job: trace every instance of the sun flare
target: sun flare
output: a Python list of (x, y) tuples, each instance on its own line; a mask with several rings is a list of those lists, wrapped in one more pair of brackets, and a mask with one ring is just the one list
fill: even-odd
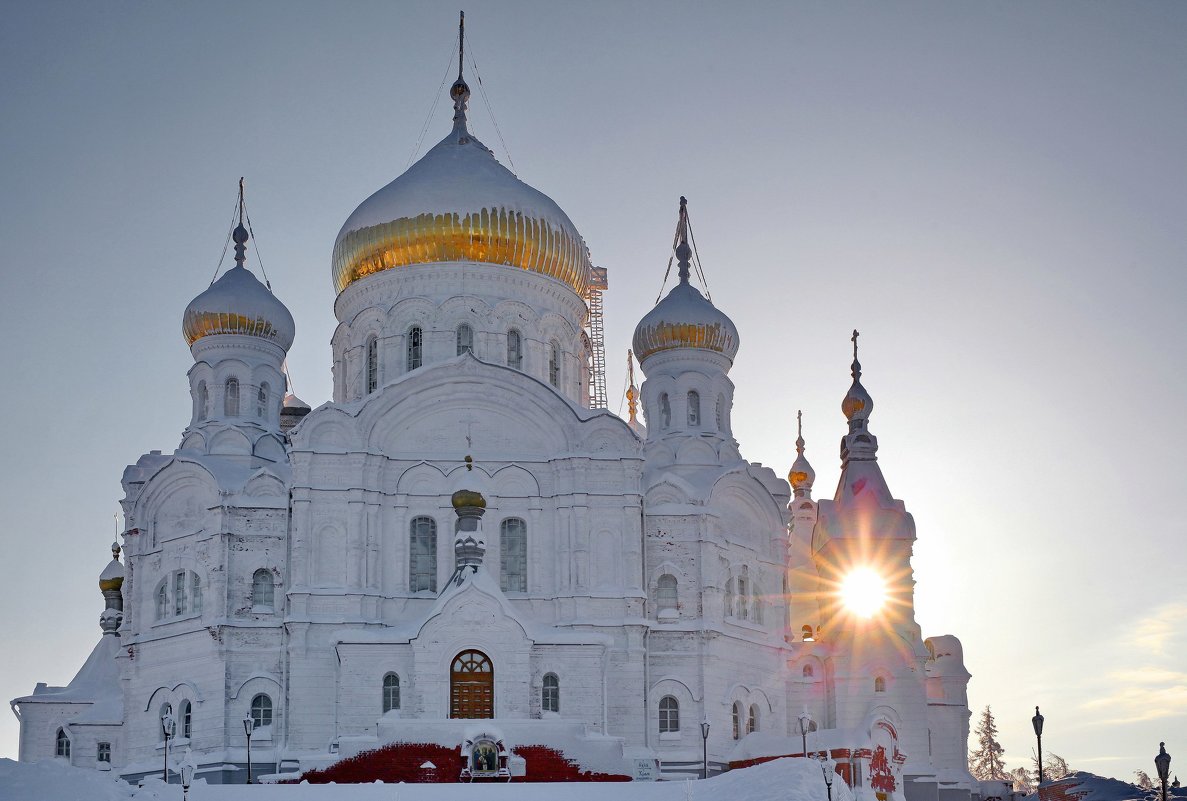
[(860, 617), (867, 618), (876, 613), (886, 601), (886, 588), (884, 579), (872, 569), (863, 567), (854, 570), (843, 579), (840, 589), (840, 595), (843, 603), (851, 612)]

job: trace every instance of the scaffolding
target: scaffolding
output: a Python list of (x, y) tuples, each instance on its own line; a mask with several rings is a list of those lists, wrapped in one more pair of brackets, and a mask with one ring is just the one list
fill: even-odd
[(608, 405), (606, 382), (606, 374), (602, 294), (608, 287), (607, 269), (594, 266), (586, 298), (588, 309), (588, 334), (590, 346), (590, 409), (606, 409)]

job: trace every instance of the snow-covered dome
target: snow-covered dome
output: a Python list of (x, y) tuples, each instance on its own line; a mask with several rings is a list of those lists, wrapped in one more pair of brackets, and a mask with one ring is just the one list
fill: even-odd
[[(290, 348), (295, 337), (295, 323), (287, 307), (240, 262), (189, 303), (184, 313), (182, 327), (187, 343), (191, 345), (205, 336), (224, 334), (249, 335), (272, 341), (286, 351)], [(237, 251), (242, 248), (247, 239), (247, 231), (239, 224), (234, 233)]]
[(118, 543), (112, 542), (112, 559), (100, 574), (98, 585), (101, 591), (115, 591), (121, 589), (125, 577), (124, 566), (119, 560), (121, 549)]
[(347, 219), (334, 244), (332, 274), (335, 291), (339, 293), (356, 281), (378, 272), (411, 265), (455, 261), (508, 265), (539, 273), (563, 282), (584, 296), (593, 273), (586, 245), (570, 219), (552, 199), (515, 177), (466, 127), (465, 106), (470, 90), (460, 77), (450, 90), (455, 104), (454, 129), (402, 175), (366, 199)]
[(681, 196), (675, 253), (679, 266), (679, 282), (637, 325), (633, 338), (633, 351), (641, 363), (654, 353), (675, 348), (693, 348), (719, 352), (732, 362), (739, 346), (738, 331), (732, 320), (718, 309), (689, 282), (692, 251), (687, 239), (687, 200)]

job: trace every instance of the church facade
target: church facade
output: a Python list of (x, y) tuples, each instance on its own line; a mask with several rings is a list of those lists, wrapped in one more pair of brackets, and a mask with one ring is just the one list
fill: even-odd
[[(455, 112), (452, 132), (405, 173), (363, 202), (347, 220), (334, 246), (333, 399), (313, 410), (288, 393), (283, 361), (297, 330), (288, 309), (245, 267), (247, 230), (235, 229), (236, 264), (185, 309), (182, 328), (191, 350), (191, 417), (176, 451), (143, 455), (123, 473), (126, 530), (99, 582), (105, 599), (100, 642), (70, 686), (38, 688), (12, 704), (21, 721), (21, 760), (61, 759), (135, 778), (174, 769), (183, 752), (210, 782), (242, 782), (250, 751), (257, 773), (292, 772), (390, 743), (432, 740), (473, 754), (466, 771), (517, 773), (515, 759), (495, 758), (515, 744), (552, 744), (608, 773), (651, 761), (665, 777), (691, 776), (739, 763), (776, 755), (828, 752), (848, 783), (882, 799), (967, 798), (977, 790), (967, 770), (967, 672), (955, 637), (924, 638), (914, 620), (911, 557), (915, 523), (882, 477), (855, 343), (839, 484), (832, 500), (816, 500), (802, 438), (788, 480), (744, 459), (732, 434), (730, 367), (741, 343), (736, 325), (692, 285), (684, 199), (677, 222), (678, 283), (635, 328), (634, 351), (647, 380), (628, 390), (629, 420), (591, 406), (595, 357), (588, 330), (590, 286), (606, 283), (572, 222), (551, 199), (512, 176), (466, 128), (467, 85), (460, 76), (450, 90)], [(885, 585), (886, 602), (863, 617), (843, 602), (841, 588), (860, 570)]]

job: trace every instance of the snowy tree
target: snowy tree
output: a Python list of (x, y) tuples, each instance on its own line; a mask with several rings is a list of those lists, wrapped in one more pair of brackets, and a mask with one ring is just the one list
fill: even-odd
[(1154, 784), (1152, 778), (1143, 770), (1139, 769), (1134, 771), (1135, 777), (1134, 783), (1140, 788), (1146, 790), (1150, 790), (1154, 788)]
[[(1054, 753), (1047, 753), (1043, 761), (1042, 774), (1042, 778), (1044, 782), (1057, 780), (1065, 777), (1073, 772), (1066, 760)], [(1032, 749), (1032, 768), (1036, 775), (1038, 775), (1039, 770), (1037, 757)]]
[(1012, 780), (1013, 776), (1007, 772), (1002, 757), (1004, 750), (996, 738), (998, 731), (990, 708), (987, 704), (984, 710), (974, 733), (977, 739), (978, 748), (969, 754), (969, 770), (979, 780)]
[(1030, 795), (1035, 791), (1034, 780), (1031, 773), (1024, 767), (1020, 767), (1009, 772), (1013, 782), (1014, 790), (1019, 793)]

